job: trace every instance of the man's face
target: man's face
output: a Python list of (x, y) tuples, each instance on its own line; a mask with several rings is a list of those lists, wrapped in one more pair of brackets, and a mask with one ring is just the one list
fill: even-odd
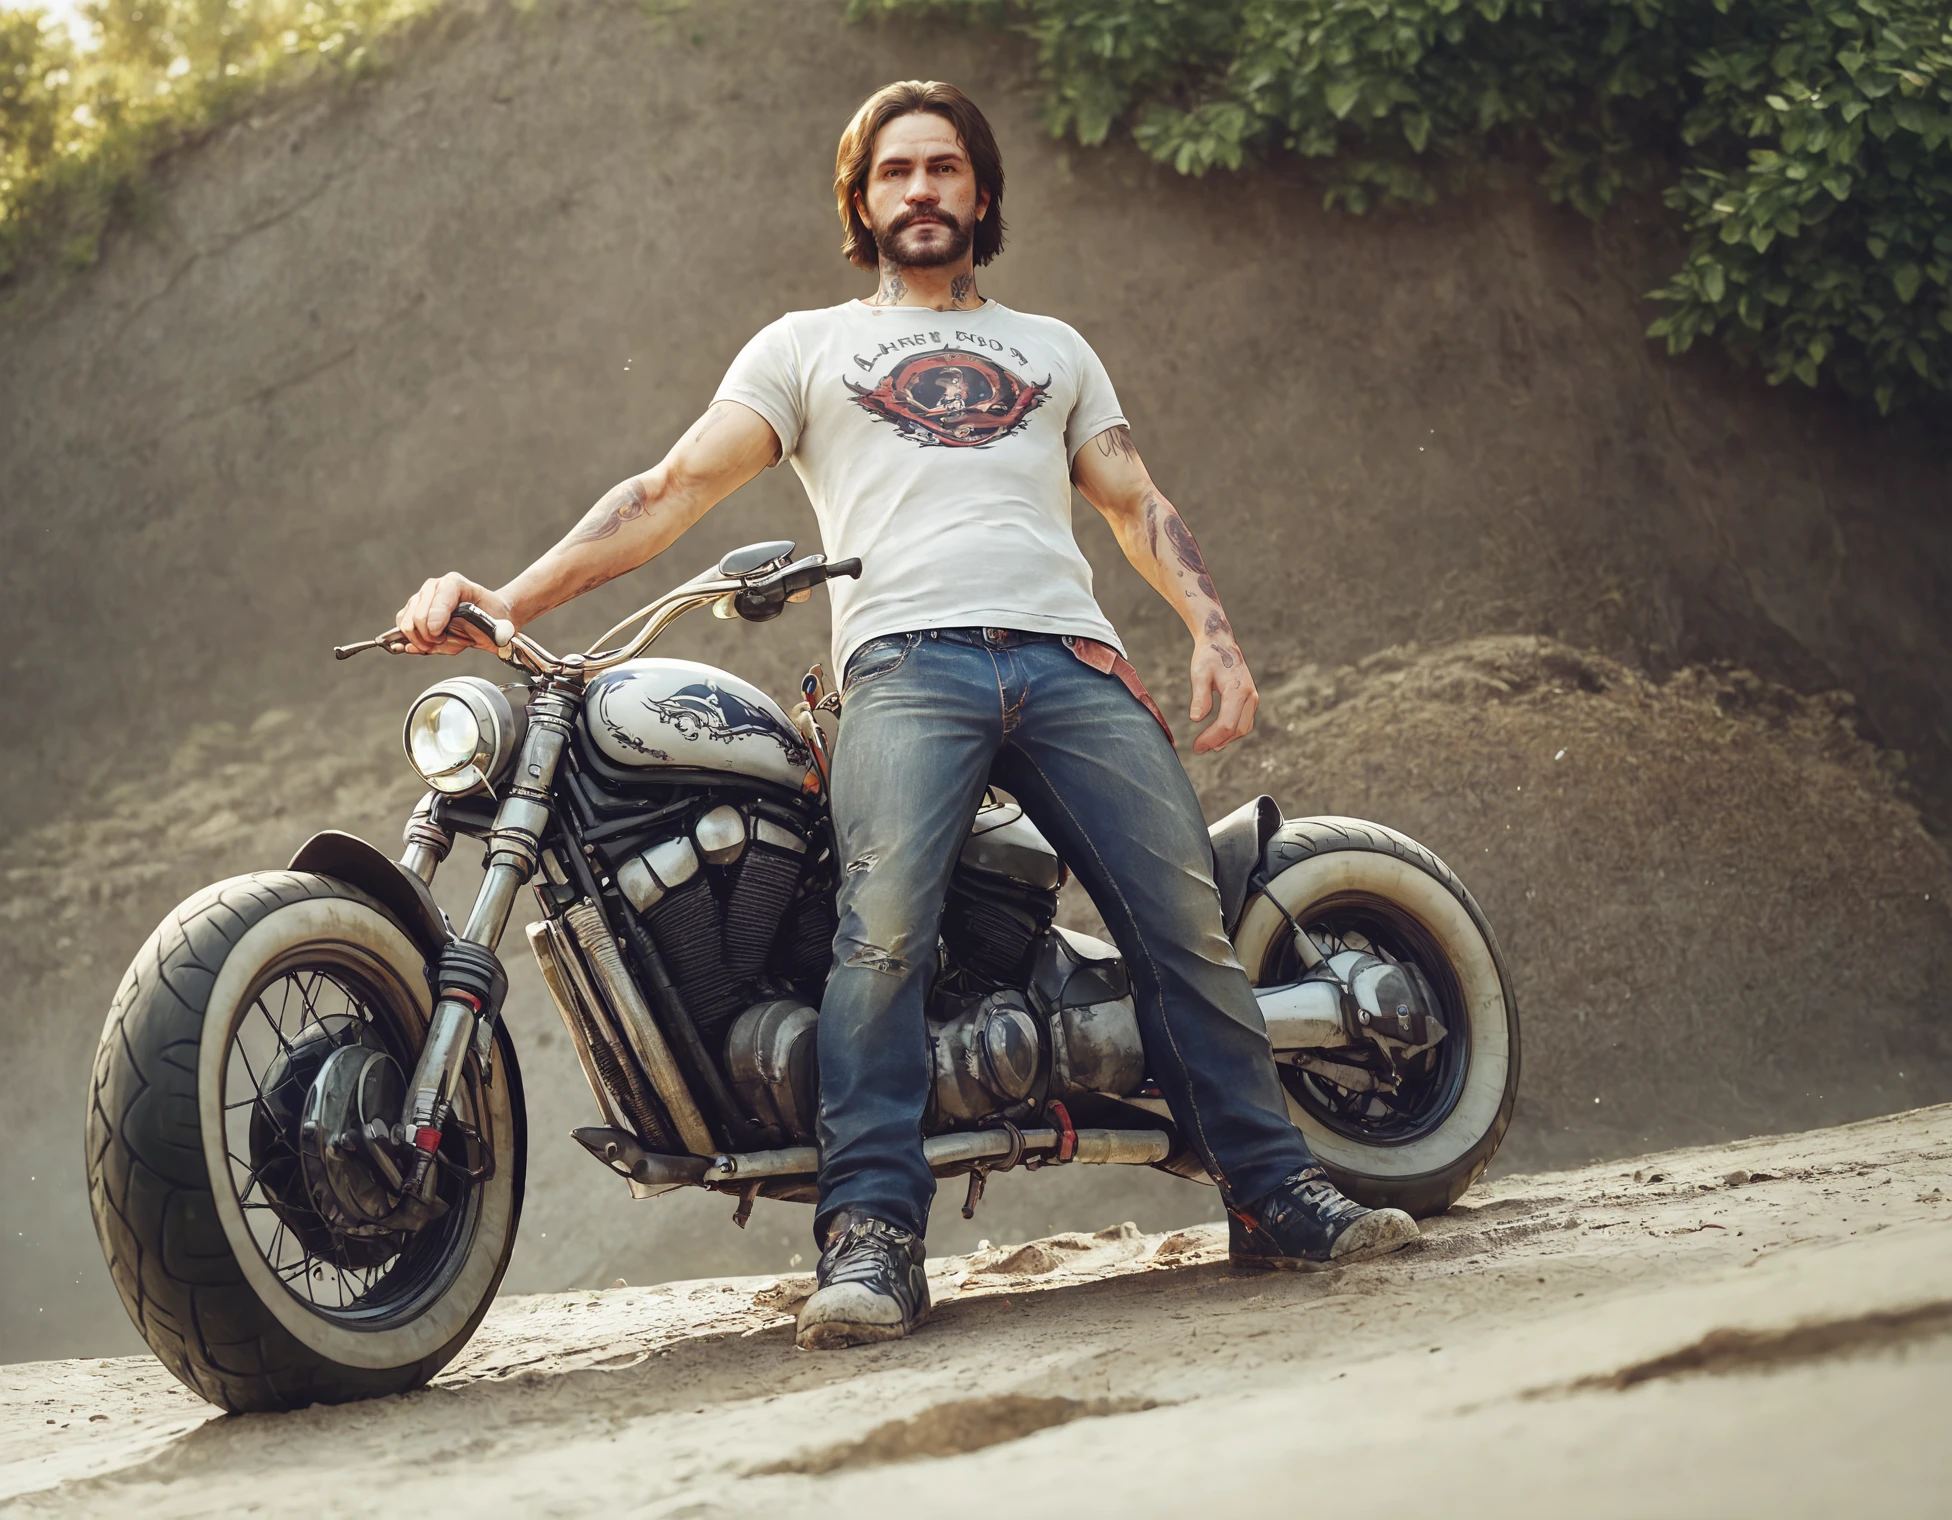
[(952, 123), (937, 114), (917, 112), (894, 119), (881, 129), (875, 141), (866, 184), (856, 195), (856, 207), (873, 232), (883, 257), (909, 268), (937, 267), (959, 261), (969, 250), (976, 224), (989, 207), (989, 192), (978, 189), (969, 159)]

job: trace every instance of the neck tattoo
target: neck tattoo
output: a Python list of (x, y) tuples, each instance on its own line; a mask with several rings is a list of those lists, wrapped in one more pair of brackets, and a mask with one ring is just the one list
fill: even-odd
[[(893, 306), (901, 304), (910, 290), (898, 267), (884, 258), (880, 265), (880, 284), (868, 304), (878, 306)], [(953, 277), (949, 287), (947, 304), (928, 308), (938, 311), (967, 310), (982, 306), (984, 300), (977, 291), (973, 271), (965, 271)]]

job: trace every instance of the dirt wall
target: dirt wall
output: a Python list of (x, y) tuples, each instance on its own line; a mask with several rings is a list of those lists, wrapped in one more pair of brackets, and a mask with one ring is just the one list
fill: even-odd
[[(893, 76), (954, 77), (990, 108), (1009, 164), (1010, 250), (983, 279), (1000, 300), (1070, 319), (1104, 354), (1155, 474), (1193, 520), (1264, 684), (1281, 692), (1410, 641), (1429, 651), (1494, 634), (1544, 635), (1650, 671), (1728, 659), (1801, 691), (1852, 690), (1863, 730), (1900, 752), (1929, 807), (1949, 797), (1947, 460), (1922, 424), (1886, 425), (1733, 373), (1713, 353), (1672, 364), (1640, 339), (1661, 236), (1624, 215), (1597, 230), (1518, 189), (1407, 217), (1333, 218), (1281, 175), (1192, 184), (1124, 153), (1067, 150), (1043, 136), (1021, 54), (1002, 41), (907, 27), (841, 27), (838, 0), (722, 0), (681, 9), (576, 0), (542, 11), (459, 0), (357, 87), (302, 90), (177, 157), (153, 212), (82, 279), (29, 284), (0, 318), (0, 585), (7, 645), (0, 1018), (14, 1049), (0, 1076), (15, 1164), (4, 1179), (5, 1358), (128, 1347), (79, 1195), (80, 1095), (101, 1013), (132, 950), (166, 907), (212, 876), (279, 862), (314, 827), (347, 826), (389, 843), (413, 788), (393, 750), (398, 714), (431, 672), (407, 661), (333, 665), (325, 646), (379, 628), (419, 576), (457, 565), (492, 580), (518, 568), (615, 479), (652, 461), (699, 408), (745, 336), (780, 312), (855, 294), (825, 191), (835, 133), (862, 94)], [(1863, 906), (1944, 863), (1866, 750), (1846, 767), (1884, 834), (1865, 899), (1846, 849), (1813, 870), (1767, 853), (1828, 827), (1822, 787), (1669, 903), (1644, 870), (1681, 870), (1717, 802), (1705, 792), (1649, 834), (1660, 787), (1629, 808), (1569, 800), (1533, 815), (1486, 810), (1473, 786), (1521, 782), (1510, 745), (1546, 739), (1463, 698), (1398, 720), (1382, 687), (1278, 750), (1273, 730), (1201, 784), (1215, 814), (1275, 773), (1290, 812), (1362, 811), (1408, 828), (1457, 861), (1508, 934), (1530, 1020), (1526, 1109), (1512, 1146), (1535, 1160), (1824, 1120), (1790, 1095), (1797, 1076), (1850, 1064), (1847, 1112), (1875, 1111), (1886, 1057), (1942, 1019), (1943, 915), (1866, 929)], [(702, 1198), (630, 1208), (559, 1135), (588, 1108), (526, 971), (511, 1016), (532, 1049), (537, 1165), (516, 1287), (778, 1266), (805, 1246), (801, 1213), (767, 1205), (742, 1237)], [(970, 1238), (1142, 1218), (1151, 1229), (1211, 1213), (1211, 1195), (1165, 1179), (1000, 1179)], [(717, 510), (672, 557), (540, 626), (563, 644), (742, 540), (815, 534), (796, 482), (780, 470)], [(1179, 634), (1088, 511), (1079, 525), (1106, 605), (1168, 704), (1184, 700)], [(729, 665), (781, 693), (826, 641), (813, 611), (759, 630), (706, 623), (679, 630), (672, 651)], [(1643, 726), (1676, 784), (1711, 771), (1731, 793), (1773, 786), (1784, 736), (1761, 729), (1718, 770), (1691, 763), (1705, 728)], [(1785, 994), (1789, 967), (1871, 999), (1898, 1032), (1840, 1058), (1820, 1034), (1835, 1001)], [(1785, 1046), (1726, 1045), (1733, 1020), (1808, 1020)], [(1616, 1059), (1577, 1033), (1578, 1018), (1626, 1023), (1639, 1032)], [(1480, 832), (1511, 823), (1510, 854), (1469, 861)], [(1777, 1063), (1765, 1080), (1726, 1057)]]

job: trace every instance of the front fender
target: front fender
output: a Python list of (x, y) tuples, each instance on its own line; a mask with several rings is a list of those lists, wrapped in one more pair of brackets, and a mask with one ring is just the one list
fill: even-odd
[(316, 834), (303, 844), (289, 863), (289, 869), (330, 877), (366, 892), (389, 911), (431, 962), (438, 960), (442, 948), (455, 934), (425, 883), (369, 843), (344, 831), (328, 830)]

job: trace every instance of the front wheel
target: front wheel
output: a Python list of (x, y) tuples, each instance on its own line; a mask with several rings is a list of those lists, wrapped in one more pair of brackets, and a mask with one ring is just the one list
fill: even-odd
[(1244, 913), (1235, 940), (1239, 958), (1257, 987), (1293, 981), (1303, 969), (1291, 922), (1306, 930), (1321, 950), (1359, 949), (1392, 960), (1413, 962), (1423, 971), (1448, 1035), (1399, 1074), (1393, 1091), (1354, 1090), (1289, 1063), (1278, 1066), (1291, 1116), (1341, 1191), (1370, 1207), (1399, 1207), (1420, 1218), (1444, 1211), (1484, 1172), (1507, 1130), (1515, 1104), (1520, 1064), (1517, 1008), (1503, 954), (1477, 902), (1443, 861), (1405, 835), (1363, 820), (1326, 817), (1288, 821), (1267, 848), (1270, 882)]
[(363, 1182), (305, 1123), (335, 1071), (362, 1070), (354, 1101), (385, 1109), (412, 1069), (432, 1011), (422, 952), (377, 902), (344, 883), (304, 872), (263, 872), (210, 886), (170, 913), (137, 956), (112, 1003), (94, 1068), (86, 1139), (91, 1206), (112, 1277), (136, 1325), (162, 1362), (199, 1394), (230, 1411), (264, 1411), (402, 1392), (426, 1382), (464, 1346), (492, 1300), (512, 1253), (522, 1199), (526, 1141), (519, 1072), (503, 1029), (485, 1073), (471, 1060), (438, 1156), (440, 1213), (414, 1230), (352, 1225), (328, 1198)]

